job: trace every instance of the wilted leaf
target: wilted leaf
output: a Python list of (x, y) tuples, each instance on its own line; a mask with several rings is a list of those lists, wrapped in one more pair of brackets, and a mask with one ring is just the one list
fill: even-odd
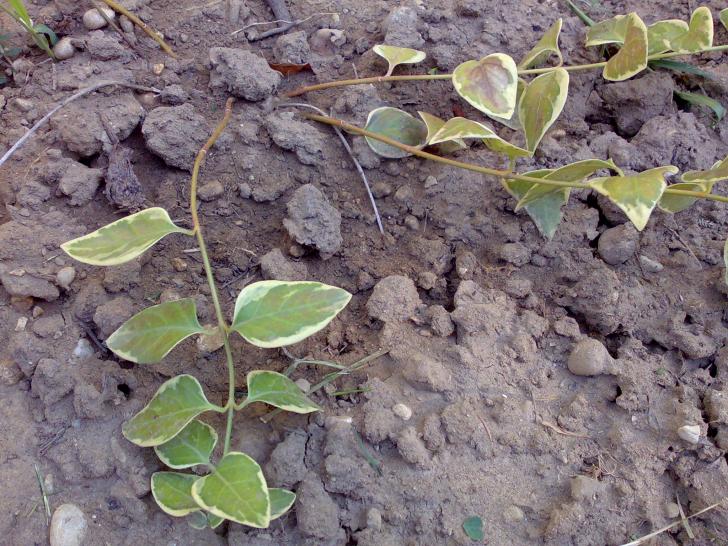
[(691, 16), (688, 32), (672, 40), (670, 44), (673, 51), (686, 53), (693, 52), (697, 52), (712, 46), (714, 32), (712, 15), (709, 7), (701, 6), (694, 11)]
[(271, 520), (277, 519), (288, 511), (295, 501), (297, 495), (292, 492), (284, 489), (276, 488), (268, 488), (271, 508)]
[(212, 473), (197, 480), (192, 487), (192, 496), (199, 506), (216, 516), (256, 528), (267, 528), (271, 518), (271, 507), (267, 485), (259, 465), (248, 455), (238, 452), (230, 452), (222, 458)]
[[(437, 131), (445, 124), (445, 120), (423, 111), (418, 111), (419, 116), (421, 117), (427, 128), (427, 132), (426, 143), (429, 145), (432, 138)], [(467, 148), (467, 144), (462, 139), (457, 139), (455, 140), (441, 143), (436, 145), (440, 153), (444, 154), (451, 153), (455, 151)]]
[(285, 76), (299, 73), (303, 71), (311, 71), (312, 69), (309, 63), (300, 64), (290, 63), (269, 63), (270, 68), (274, 70), (279, 72)]
[(618, 15), (614, 17), (597, 23), (587, 29), (585, 46), (593, 46), (614, 43), (622, 44), (625, 40), (628, 23), (627, 16), (623, 15)]
[(304, 414), (320, 410), (319, 406), (309, 400), (297, 385), (287, 377), (279, 373), (270, 371), (256, 370), (247, 374), (247, 397), (243, 405), (247, 405), (257, 402), (263, 402), (278, 408), (295, 413)]
[(300, 281), (293, 282), (268, 280), (253, 283), (243, 288), (236, 301), (233, 322), (231, 329), (237, 332), (254, 345), (265, 348), (281, 347), (299, 342), (324, 328), (349, 302), (351, 295), (343, 289), (316, 282)]
[(64, 243), (60, 246), (69, 256), (81, 262), (93, 265), (108, 266), (121, 264), (136, 258), (165, 236), (172, 233), (191, 233), (187, 230), (177, 227), (171, 220), (166, 210), (156, 207), (147, 209), (118, 220), (82, 237)]
[(716, 162), (708, 171), (697, 171), (699, 170), (685, 172), (680, 178), (685, 182), (709, 182), (713, 183), (728, 179), (728, 156), (721, 161)]
[(477, 516), (473, 516), (466, 519), (463, 523), (463, 529), (469, 538), (474, 541), (482, 541), (484, 538), (483, 523), (481, 518)]
[(516, 64), (510, 56), (498, 52), (485, 57), (478, 61), (472, 60), (460, 64), (454, 71), (452, 77), (453, 85), (460, 96), (477, 109), (487, 114), (506, 118), (510, 118), (515, 110), (516, 102), (518, 77)]
[(461, 139), (474, 138), (480, 138), (490, 148), (501, 153), (514, 157), (530, 155), (528, 151), (513, 145), (500, 138), (494, 131), (485, 125), (462, 117), (455, 117), (447, 121), (429, 141), (433, 144)]
[[(658, 204), (659, 208), (670, 213), (676, 213), (688, 208), (697, 201), (697, 197), (686, 196), (664, 193), (661, 198)], [(697, 182), (695, 183), (679, 183), (668, 186), (669, 189), (676, 190), (684, 190), (710, 193), (713, 184), (709, 182)]]
[(644, 70), (647, 66), (647, 55), (648, 47), (646, 26), (636, 13), (631, 13), (626, 16), (626, 31), (624, 43), (620, 49), (607, 63), (603, 71), (603, 77), (608, 80), (615, 81), (625, 80)]
[(591, 180), (588, 185), (601, 194), (606, 196), (623, 211), (639, 231), (643, 230), (647, 223), (652, 211), (660, 199), (666, 187), (664, 176), (668, 173), (675, 174), (679, 170), (673, 165), (651, 169), (635, 175), (598, 178)]
[(161, 445), (175, 437), (191, 421), (200, 414), (217, 408), (209, 403), (198, 380), (190, 375), (183, 374), (164, 382), (149, 403), (138, 413), (123, 425), (122, 430), (123, 435), (131, 442), (142, 447), (151, 447)]
[(149, 307), (135, 315), (119, 327), (107, 340), (107, 347), (121, 358), (132, 362), (145, 364), (159, 362), (179, 343), (190, 336), (204, 331), (197, 318), (195, 300), (191, 298), (180, 299)]
[(686, 33), (689, 28), (688, 24), (682, 20), (672, 19), (657, 22), (647, 27), (648, 43), (648, 55), (653, 55), (663, 53), (671, 50), (671, 45), (672, 41)]
[(382, 44), (378, 44), (373, 47), (373, 51), (378, 55), (384, 58), (388, 63), (388, 70), (385, 76), (390, 76), (397, 65), (402, 64), (412, 64), (420, 62), (426, 58), (425, 52), (409, 48), (393, 46)]
[(157, 455), (162, 462), (171, 468), (178, 469), (188, 468), (196, 465), (209, 463), (210, 457), (218, 439), (216, 431), (209, 425), (198, 420), (192, 420), (188, 425), (169, 441), (154, 448)]
[[(407, 145), (419, 148), (425, 145), (427, 134), (427, 128), (425, 124), (408, 113), (393, 107), (381, 107), (370, 111), (365, 129), (374, 133), (380, 134)], [(384, 157), (397, 159), (409, 156), (409, 153), (369, 137), (365, 137), (370, 148), (378, 154)]]
[(559, 58), (559, 65), (563, 63), (563, 58), (559, 48), (559, 37), (562, 26), (562, 20), (560, 17), (544, 34), (536, 44), (524, 57), (517, 67), (520, 69), (526, 69), (543, 64), (553, 53)]
[(173, 472), (155, 472), (151, 478), (151, 491), (156, 502), (163, 511), (172, 516), (181, 517), (199, 511), (200, 507), (193, 498), (191, 494), (192, 485), (200, 478), (196, 475)]
[(569, 75), (567, 71), (561, 68), (557, 68), (535, 78), (527, 87), (522, 96), (519, 105), (519, 117), (524, 130), (528, 150), (533, 154), (544, 135), (561, 113), (565, 104), (568, 95)]
[[(520, 118), (519, 120), (518, 108), (515, 108), (513, 113), (510, 117), (506, 118), (493, 115), (488, 115), (489, 118), (502, 124), (516, 131), (522, 129)], [(519, 104), (522, 96), (527, 86), (527, 82), (523, 78), (519, 78), (517, 84), (516, 104)]]
[(684, 92), (675, 90), (674, 94), (681, 99), (693, 105), (706, 107), (712, 110), (718, 122), (726, 116), (726, 108), (718, 101), (712, 98), (702, 94), (689, 92)]

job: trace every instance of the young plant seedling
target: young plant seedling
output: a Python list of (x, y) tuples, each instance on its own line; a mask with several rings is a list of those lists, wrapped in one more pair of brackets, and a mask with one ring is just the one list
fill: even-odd
[[(457, 93), (466, 101), (489, 118), (518, 131), (521, 145), (505, 141), (483, 121), (460, 117), (444, 120), (425, 112), (418, 112), (421, 120), (398, 108), (382, 107), (370, 112), (366, 126), (361, 128), (327, 116), (304, 114), (307, 118), (332, 125), (365, 137), (372, 150), (383, 157), (400, 158), (413, 155), (498, 178), (507, 192), (517, 200), (515, 210), (525, 209), (545, 238), (552, 238), (562, 218), (561, 208), (567, 203), (572, 189), (589, 189), (605, 196), (621, 209), (638, 230), (643, 231), (655, 207), (672, 214), (685, 209), (701, 198), (728, 203), (728, 198), (711, 192), (715, 183), (728, 180), (728, 157), (706, 170), (684, 173), (678, 183), (668, 185), (665, 177), (677, 175), (678, 169), (672, 165), (660, 166), (639, 173), (626, 175), (612, 160), (590, 159), (554, 168), (520, 173), (514, 172), (518, 159), (532, 157), (544, 136), (560, 115), (568, 98), (570, 72), (601, 68), (604, 79), (621, 82), (644, 71), (650, 62), (659, 62), (679, 56), (728, 50), (728, 45), (713, 46), (713, 17), (708, 7), (698, 7), (692, 14), (689, 22), (671, 19), (646, 25), (636, 13), (621, 15), (594, 24), (587, 29), (586, 46), (610, 45), (619, 49), (606, 61), (581, 65), (565, 66), (558, 42), (563, 21), (557, 20), (518, 64), (505, 53), (493, 53), (479, 60), (468, 60), (456, 67), (452, 74), (427, 74), (392, 76), (393, 68), (404, 62), (417, 62), (425, 58), (424, 52), (382, 45), (375, 46), (375, 52), (390, 62), (386, 76), (337, 81), (303, 87), (286, 95), (295, 96), (312, 91), (350, 85), (393, 81), (450, 80)], [(508, 158), (509, 168), (500, 169), (461, 162), (427, 152), (423, 148), (435, 146), (440, 155), (462, 149), (467, 139), (478, 139), (489, 149)], [(725, 113), (721, 105), (706, 97), (680, 93), (682, 99), (712, 108), (719, 119)], [(727, 9), (720, 12), (720, 22), (728, 29)], [(724, 259), (728, 268), (728, 244), (726, 240)], [(555, 66), (542, 66), (551, 59), (555, 59)]]
[(0, 9), (6, 13), (25, 29), (26, 33), (32, 38), (33, 42), (51, 58), (56, 58), (51, 48), (57, 43), (58, 39), (54, 31), (44, 24), (35, 24), (30, 17), (23, 0), (6, 0), (0, 4)]
[[(295, 494), (283, 489), (269, 488), (258, 463), (247, 455), (230, 449), (234, 413), (256, 403), (264, 403), (289, 412), (304, 414), (320, 410), (286, 375), (271, 371), (257, 370), (247, 374), (247, 395), (241, 402), (235, 399), (236, 377), (229, 337), (234, 332), (253, 345), (264, 348), (284, 347), (301, 341), (325, 327), (349, 302), (351, 295), (343, 289), (315, 282), (261, 281), (246, 286), (237, 297), (230, 325), (223, 314), (197, 210), (197, 182), (202, 161), (229, 121), (232, 109), (232, 100), (228, 100), (224, 118), (197, 156), (192, 172), (190, 202), (193, 227), (190, 231), (174, 224), (165, 210), (157, 207), (145, 209), (62, 245), (64, 251), (78, 261), (91, 265), (112, 266), (134, 260), (166, 235), (179, 234), (197, 239), (218, 323), (212, 332), (199, 324), (194, 298), (167, 302), (144, 309), (121, 325), (107, 340), (107, 347), (122, 359), (141, 364), (158, 363), (178, 344), (192, 335), (221, 334), (227, 363), (229, 387), (226, 405), (218, 406), (208, 400), (199, 381), (191, 375), (183, 374), (166, 381), (143, 409), (122, 426), (123, 436), (138, 446), (153, 447), (160, 460), (172, 470), (155, 473), (151, 479), (152, 495), (161, 509), (172, 516), (187, 516), (190, 524), (198, 528), (218, 527), (225, 519), (253, 527), (264, 528), (287, 511), (295, 501)], [(206, 412), (227, 414), (221, 459), (212, 460), (219, 436), (214, 428), (198, 418)], [(203, 475), (179, 472), (192, 467), (204, 467), (208, 472)]]

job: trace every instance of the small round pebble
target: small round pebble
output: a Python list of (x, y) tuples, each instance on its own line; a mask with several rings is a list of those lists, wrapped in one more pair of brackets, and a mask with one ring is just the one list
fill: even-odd
[(662, 271), (664, 268), (663, 264), (648, 257), (644, 255), (640, 255), (639, 259), (641, 265), (644, 270), (648, 272), (655, 273)]
[(626, 223), (606, 230), (600, 237), (598, 241), (598, 250), (600, 255), (605, 262), (611, 265), (617, 265), (625, 262), (634, 255), (636, 248), (639, 234), (631, 224)]
[(504, 520), (511, 523), (516, 523), (523, 520), (525, 516), (522, 510), (518, 506), (514, 505), (511, 505), (504, 510), (503, 515)]
[(412, 416), (412, 410), (406, 405), (402, 403), (397, 403), (392, 408), (393, 413), (405, 421), (408, 421)]
[(602, 374), (608, 371), (608, 368), (612, 361), (612, 357), (602, 343), (595, 339), (588, 338), (576, 343), (568, 359), (567, 365), (569, 370), (575, 375), (584, 376), (593, 376)]
[[(83, 25), (89, 30), (95, 30), (103, 28), (108, 24), (105, 18), (94, 8), (86, 11), (83, 16)], [(115, 12), (109, 8), (101, 8), (108, 17), (109, 19), (113, 20), (115, 16)]]
[(198, 197), (203, 201), (211, 201), (223, 195), (224, 191), (224, 187), (221, 182), (217, 180), (213, 180), (201, 186), (198, 190)]
[(76, 276), (76, 271), (74, 267), (70, 266), (67, 266), (62, 268), (57, 272), (56, 277), (56, 284), (67, 291), (71, 284), (74, 280)]
[(50, 546), (81, 546), (85, 537), (88, 525), (84, 513), (75, 504), (63, 504), (54, 511), (51, 521), (50, 528)]
[(295, 381), (295, 383), (304, 393), (308, 393), (311, 387), (311, 385), (309, 381), (304, 378), (299, 378), (299, 379)]
[(376, 508), (371, 508), (367, 511), (366, 518), (366, 527), (369, 529), (380, 530), (382, 526), (382, 515), (380, 510)]
[(677, 432), (678, 436), (685, 441), (692, 444), (697, 444), (700, 440), (701, 430), (699, 425), (684, 425), (679, 428)]
[(71, 58), (75, 54), (76, 50), (71, 41), (71, 37), (63, 37), (57, 42), (53, 48), (53, 52), (57, 60), (65, 60)]

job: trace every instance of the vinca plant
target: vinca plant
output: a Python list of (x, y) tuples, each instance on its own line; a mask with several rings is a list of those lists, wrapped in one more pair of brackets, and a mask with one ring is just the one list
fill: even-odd
[[(651, 62), (686, 55), (728, 50), (728, 45), (713, 46), (713, 17), (708, 7), (698, 7), (687, 21), (672, 19), (646, 25), (636, 13), (620, 15), (588, 27), (585, 46), (608, 45), (616, 51), (608, 60), (584, 65), (564, 65), (559, 43), (562, 21), (557, 20), (518, 64), (505, 53), (493, 53), (479, 60), (466, 60), (450, 74), (391, 75), (397, 65), (421, 62), (426, 54), (417, 50), (386, 45), (375, 45), (374, 52), (385, 59), (389, 66), (385, 76), (335, 81), (304, 87), (286, 94), (290, 97), (313, 91), (351, 85), (399, 81), (449, 80), (460, 97), (492, 120), (517, 131), (520, 136), (517, 144), (503, 140), (485, 121), (460, 117), (444, 120), (426, 112), (418, 112), (420, 119), (394, 107), (381, 107), (370, 112), (364, 129), (328, 116), (304, 114), (306, 118), (343, 128), (351, 133), (362, 135), (377, 154), (391, 159), (413, 155), (498, 178), (504, 187), (517, 201), (515, 210), (525, 210), (545, 238), (553, 237), (562, 218), (562, 209), (573, 189), (589, 189), (605, 196), (621, 209), (638, 230), (643, 230), (656, 206), (670, 214), (689, 208), (699, 198), (728, 202), (728, 198), (711, 192), (718, 181), (728, 180), (728, 157), (707, 169), (683, 173), (679, 182), (668, 185), (665, 177), (679, 173), (673, 165), (660, 166), (635, 174), (626, 174), (612, 160), (589, 159), (554, 168), (517, 173), (515, 169), (519, 158), (532, 158), (544, 136), (560, 115), (567, 101), (571, 71), (601, 69), (605, 80), (624, 81), (646, 70)], [(467, 147), (467, 139), (480, 139), (485, 146), (508, 159), (508, 168), (501, 169), (457, 161), (443, 156)], [(728, 29), (728, 8), (720, 13), (720, 22)], [(728, 264), (728, 241), (724, 256)]]
[[(161, 461), (172, 470), (157, 472), (151, 478), (152, 495), (161, 509), (172, 516), (187, 516), (191, 525), (199, 528), (216, 527), (226, 520), (263, 529), (290, 508), (296, 499), (293, 492), (268, 486), (258, 463), (245, 453), (230, 450), (234, 414), (254, 403), (264, 403), (292, 413), (306, 414), (320, 409), (288, 376), (271, 371), (254, 370), (247, 375), (247, 396), (240, 401), (235, 398), (236, 377), (229, 336), (236, 332), (254, 346), (265, 348), (283, 347), (303, 340), (326, 326), (349, 302), (351, 295), (343, 289), (315, 282), (261, 281), (246, 286), (237, 297), (231, 324), (224, 317), (197, 210), (197, 181), (201, 164), (210, 148), (224, 129), (231, 115), (233, 101), (228, 99), (224, 118), (196, 157), (191, 178), (190, 209), (193, 226), (191, 230), (177, 226), (164, 209), (156, 207), (143, 210), (107, 225), (89, 234), (62, 244), (62, 249), (74, 259), (90, 265), (113, 266), (135, 259), (165, 236), (176, 234), (196, 238), (199, 248), (217, 319), (216, 328), (205, 328), (199, 323), (194, 298), (170, 301), (144, 309), (120, 326), (106, 341), (108, 348), (122, 359), (141, 364), (152, 364), (160, 361), (179, 343), (192, 335), (215, 336), (222, 339), (228, 369), (229, 385), (226, 404), (219, 406), (209, 401), (199, 381), (191, 375), (183, 374), (166, 381), (143, 409), (123, 425), (122, 434), (135, 445), (153, 448)], [(227, 414), (221, 457), (213, 459), (218, 439), (216, 430), (198, 417), (207, 412)], [(205, 474), (179, 472), (193, 467), (205, 468)]]

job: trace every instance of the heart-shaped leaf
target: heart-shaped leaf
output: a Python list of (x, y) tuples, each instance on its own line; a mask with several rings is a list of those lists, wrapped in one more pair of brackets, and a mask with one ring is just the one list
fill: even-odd
[(122, 430), (123, 435), (131, 442), (142, 447), (154, 447), (165, 443), (173, 438), (186, 427), (189, 422), (205, 411), (218, 409), (206, 399), (199, 381), (191, 375), (183, 374), (164, 382), (149, 403), (138, 413), (123, 425)]
[(631, 13), (626, 16), (626, 30), (624, 43), (620, 49), (607, 63), (603, 71), (603, 78), (612, 81), (621, 81), (636, 75), (647, 67), (647, 56), (648, 48), (647, 29), (644, 23), (636, 13)]
[(120, 326), (107, 340), (107, 347), (120, 357), (131, 362), (146, 364), (159, 362), (178, 344), (188, 337), (206, 331), (199, 323), (196, 312), (195, 300), (191, 298), (185, 298), (149, 307), (135, 315)]
[(271, 505), (266, 481), (259, 465), (248, 455), (238, 452), (230, 452), (222, 458), (212, 473), (197, 480), (192, 487), (192, 496), (199, 506), (216, 516), (256, 528), (267, 528), (271, 518)]
[(490, 148), (500, 153), (504, 153), (510, 157), (529, 156), (529, 152), (502, 139), (491, 129), (485, 125), (462, 117), (456, 117), (449, 120), (434, 134), (430, 140), (431, 144), (471, 138), (480, 138)]
[(307, 398), (301, 389), (287, 377), (279, 373), (270, 371), (256, 370), (247, 374), (247, 387), (248, 393), (243, 405), (246, 406), (255, 402), (263, 402), (278, 408), (295, 413), (304, 414), (319, 411), (320, 407)]
[(674, 174), (679, 170), (673, 166), (665, 166), (648, 170), (635, 175), (598, 178), (591, 180), (588, 185), (601, 194), (607, 197), (623, 211), (639, 231), (643, 230), (647, 223), (652, 211), (661, 198), (666, 187), (664, 178), (667, 173)]
[(426, 58), (426, 54), (421, 51), (409, 48), (400, 47), (383, 44), (378, 44), (373, 47), (373, 51), (378, 55), (384, 58), (388, 63), (388, 70), (385, 76), (390, 76), (397, 65), (402, 64), (412, 64), (420, 62)]
[[(516, 131), (520, 130), (522, 127), (519, 115), (518, 108), (515, 108), (513, 113), (510, 117), (506, 118), (492, 115), (488, 115), (489, 118)], [(519, 78), (517, 84), (516, 105), (520, 102), (522, 96), (528, 84), (523, 78)]]
[(558, 42), (562, 26), (562, 20), (560, 17), (544, 34), (536, 44), (524, 57), (518, 65), (518, 69), (527, 69), (541, 64), (548, 60), (551, 55), (556, 55), (559, 60), (559, 65), (563, 64), (563, 57), (560, 51)]
[(694, 11), (691, 16), (688, 32), (683, 34), (671, 41), (671, 49), (677, 52), (686, 53), (697, 52), (703, 50), (712, 46), (714, 32), (712, 15), (709, 7), (701, 6)]
[(165, 236), (172, 233), (180, 233), (191, 234), (189, 230), (178, 227), (172, 222), (166, 210), (156, 207), (147, 209), (118, 220), (82, 237), (64, 243), (60, 246), (69, 256), (81, 262), (93, 265), (108, 266), (121, 264), (136, 258)]
[(709, 182), (713, 183), (725, 180), (728, 180), (728, 156), (721, 161), (716, 162), (711, 168), (710, 170), (704, 171), (686, 171), (680, 178), (685, 182)]
[(292, 492), (284, 489), (276, 488), (269, 488), (269, 493), (271, 509), (271, 520), (277, 519), (287, 512), (295, 501), (297, 495)]
[(218, 439), (215, 429), (209, 425), (198, 420), (192, 420), (188, 425), (169, 441), (154, 448), (157, 455), (162, 462), (171, 468), (178, 469), (188, 468), (196, 465), (209, 463), (210, 457)]
[[(669, 193), (664, 193), (661, 198), (658, 204), (659, 208), (669, 213), (677, 213), (690, 207), (696, 202), (698, 198), (689, 196), (677, 195)], [(668, 188), (672, 190), (683, 190), (710, 193), (712, 189), (713, 183), (709, 182), (698, 182), (694, 183), (679, 183), (671, 185)]]
[[(392, 139), (403, 144), (419, 148), (425, 146), (427, 134), (427, 128), (423, 122), (415, 118), (408, 113), (393, 107), (380, 107), (370, 112), (367, 121), (365, 129)], [(409, 156), (410, 153), (372, 138), (365, 137), (366, 141), (372, 150), (383, 157), (397, 159)]]
[[(432, 138), (439, 129), (445, 124), (445, 120), (423, 111), (418, 111), (418, 114), (422, 119), (426, 126), (427, 130), (426, 144), (429, 145)], [(441, 143), (437, 145), (438, 151), (443, 154), (446, 154), (468, 148), (467, 144), (461, 139), (457, 139), (455, 140)]]
[(156, 502), (163, 511), (172, 516), (181, 517), (199, 511), (200, 507), (194, 499), (191, 494), (192, 485), (198, 480), (198, 476), (194, 475), (174, 472), (155, 472), (151, 478), (151, 492)]
[(518, 71), (516, 64), (510, 56), (500, 53), (496, 53), (486, 56), (479, 61), (471, 60), (460, 64), (454, 71), (452, 77), (453, 85), (460, 96), (477, 109), (487, 114), (506, 118), (510, 118), (513, 114), (516, 106)]
[[(562, 218), (561, 208), (568, 202), (570, 192), (569, 188), (556, 188), (551, 187), (551, 191), (523, 207), (529, 215), (543, 236), (550, 240), (553, 236)], [(539, 185), (535, 183), (521, 180), (504, 180), (503, 184), (508, 192), (520, 202), (530, 189)], [(552, 168), (524, 173), (530, 178), (543, 178), (553, 172)]]
[(618, 15), (612, 18), (602, 21), (600, 21), (587, 29), (585, 46), (594, 46), (613, 43), (623, 44), (625, 40), (628, 22), (625, 15)]
[(681, 20), (673, 19), (657, 22), (647, 27), (648, 37), (648, 55), (654, 55), (670, 51), (672, 41), (688, 32), (689, 27), (687, 23)]
[(561, 113), (566, 102), (569, 85), (569, 73), (560, 67), (534, 78), (527, 87), (524, 92), (519, 104), (519, 117), (526, 137), (527, 149), (533, 154), (544, 135)]
[(243, 288), (236, 301), (232, 328), (252, 344), (264, 348), (281, 347), (299, 342), (324, 328), (348, 303), (352, 295), (342, 289), (317, 282), (299, 281), (277, 281), (271, 280), (253, 283)]

